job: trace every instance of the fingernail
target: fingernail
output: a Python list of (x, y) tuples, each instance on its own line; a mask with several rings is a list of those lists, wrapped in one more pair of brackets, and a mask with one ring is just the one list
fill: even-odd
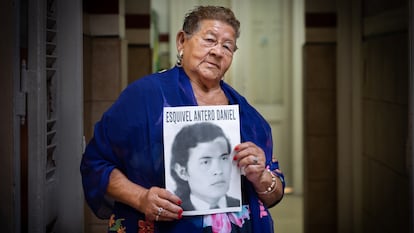
[(180, 205), (182, 204), (182, 201), (180, 200), (178, 200), (177, 204)]
[(234, 155), (233, 160), (236, 161), (237, 159), (236, 155), (235, 157)]
[(238, 151), (239, 147), (237, 146), (235, 146), (234, 150), (237, 151)]
[(181, 219), (182, 217), (183, 210), (179, 210), (178, 215), (178, 219)]

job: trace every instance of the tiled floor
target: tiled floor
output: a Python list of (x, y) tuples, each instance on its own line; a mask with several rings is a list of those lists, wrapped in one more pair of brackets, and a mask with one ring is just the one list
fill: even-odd
[(289, 194), (285, 195), (281, 203), (270, 209), (274, 222), (275, 226), (275, 233), (303, 233), (303, 199), (301, 195)]

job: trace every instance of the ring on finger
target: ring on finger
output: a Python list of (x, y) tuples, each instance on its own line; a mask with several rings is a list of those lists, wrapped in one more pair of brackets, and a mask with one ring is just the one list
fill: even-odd
[(162, 213), (164, 209), (161, 207), (159, 207), (157, 211), (157, 213), (155, 217), (155, 221), (158, 221), (160, 216), (161, 216)]
[(256, 164), (254, 165), (258, 164), (258, 160), (257, 156), (254, 156), (253, 160), (253, 164)]
[(161, 207), (159, 207), (158, 210), (157, 216), (160, 216), (162, 213), (164, 209)]

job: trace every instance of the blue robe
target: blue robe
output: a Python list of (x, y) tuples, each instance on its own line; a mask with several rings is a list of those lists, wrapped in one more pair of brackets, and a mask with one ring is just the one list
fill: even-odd
[[(137, 228), (142, 225), (145, 218), (143, 214), (130, 207), (118, 202), (114, 202), (105, 195), (111, 171), (116, 167), (122, 172), (133, 182), (147, 188), (154, 186), (165, 187), (163, 152), (163, 107), (180, 106), (196, 106), (197, 104), (189, 79), (182, 68), (175, 67), (167, 71), (149, 75), (138, 80), (129, 85), (121, 94), (118, 99), (103, 115), (100, 121), (96, 123), (93, 137), (87, 146), (80, 167), (85, 197), (86, 201), (97, 217), (122, 219), (122, 226), (129, 232), (138, 232)], [(252, 141), (264, 150), (267, 164), (272, 171), (278, 169), (278, 162), (272, 161), (272, 154), (273, 144), (270, 126), (265, 120), (244, 98), (225, 82), (221, 80), (220, 85), (228, 99), (230, 104), (239, 104), (240, 118), (241, 142)], [(273, 221), (267, 209), (263, 208), (251, 183), (245, 179), (242, 192), (249, 205), (252, 230), (248, 232), (261, 233), (273, 233)], [(180, 220), (169, 222), (157, 222), (152, 226), (155, 232), (203, 232), (203, 216), (185, 217)], [(283, 174), (279, 173), (280, 177), (284, 186)]]

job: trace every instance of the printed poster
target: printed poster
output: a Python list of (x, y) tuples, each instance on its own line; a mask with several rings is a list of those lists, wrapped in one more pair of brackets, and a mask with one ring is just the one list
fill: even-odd
[(198, 106), (164, 107), (163, 131), (164, 137), (164, 153), (166, 189), (180, 197), (182, 200), (183, 216), (200, 215), (228, 212), (241, 212), (241, 175), (237, 163), (233, 160), (234, 152), (233, 148), (240, 143), (240, 128), (239, 105), (218, 105), (216, 106)]

